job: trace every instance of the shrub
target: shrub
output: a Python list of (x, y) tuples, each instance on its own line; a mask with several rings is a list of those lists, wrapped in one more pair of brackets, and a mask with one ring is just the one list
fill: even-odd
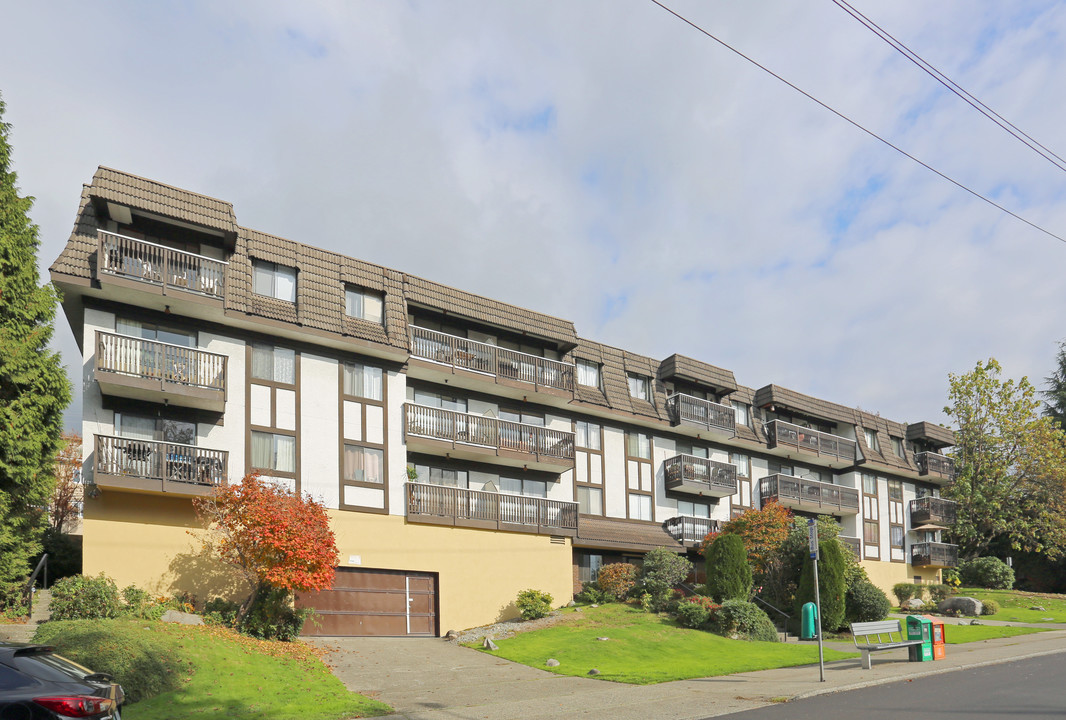
[(708, 626), (722, 606), (714, 602), (712, 598), (704, 596), (693, 596), (679, 602), (676, 611), (679, 624), (683, 626), (698, 629)]
[(239, 631), (250, 636), (267, 640), (278, 640), (290, 642), (298, 637), (305, 621), (313, 614), (313, 609), (295, 609), (292, 604), (292, 597), (289, 591), (282, 588), (267, 588), (259, 592), (245, 616), (239, 623)]
[[(845, 575), (847, 566), (847, 560), (837, 539), (833, 537), (819, 541), (820, 558), (819, 563), (819, 585), (823, 630), (833, 632), (844, 626), (846, 617), (845, 595), (846, 591)], [(808, 562), (804, 564), (796, 594), (794, 618), (800, 618), (802, 606), (806, 603), (814, 601), (813, 563)]]
[(234, 602), (221, 598), (214, 598), (205, 605), (203, 616), (203, 620), (207, 624), (227, 627), (237, 629), (237, 617), (240, 607), (239, 603)]
[(61, 579), (52, 587), (51, 620), (76, 620), (109, 619), (117, 617), (122, 610), (117, 587), (113, 581), (102, 573), (95, 577), (76, 575)]
[(590, 604), (597, 604), (604, 603), (607, 598), (605, 594), (592, 582), (584, 583), (582, 590), (574, 598), (576, 602)]
[(961, 579), (956, 568), (949, 568), (942, 571), (943, 582), (951, 588), (956, 589), (961, 586)]
[(716, 633), (729, 637), (738, 636), (744, 639), (755, 641), (777, 642), (779, 638), (775, 627), (766, 613), (752, 602), (741, 600), (726, 600), (714, 615), (712, 622), (712, 627)]
[(998, 603), (992, 599), (988, 599), (982, 602), (982, 615), (994, 615), (999, 612), (1000, 608)]
[(23, 594), (24, 583), (16, 581), (0, 582), (0, 617), (10, 620), (17, 620), (25, 618), (28, 614)]
[(979, 587), (993, 589), (1004, 589), (1009, 590), (1013, 588), (1015, 578), (1013, 569), (997, 557), (980, 557), (964, 561), (958, 567), (959, 575), (963, 584), (973, 587)]
[(525, 620), (531, 620), (547, 616), (551, 609), (553, 599), (550, 594), (538, 590), (528, 589), (519, 593), (516, 601), (516, 605), (520, 611), (521, 617)]
[(122, 597), (125, 602), (125, 607), (123, 612), (127, 615), (141, 619), (158, 620), (168, 608), (169, 601), (165, 598), (156, 598), (146, 591), (140, 589), (132, 584), (122, 590)]
[(674, 586), (684, 581), (693, 569), (691, 563), (681, 555), (666, 548), (656, 548), (645, 554), (638, 590), (651, 596), (650, 608), (655, 611), (662, 611), (670, 609), (671, 604), (677, 600), (672, 593)]
[(893, 586), (892, 591), (898, 602), (898, 606), (901, 607), (910, 599), (916, 597), (920, 598), (923, 592), (922, 587), (912, 583), (898, 583)]
[(847, 590), (845, 599), (846, 615), (847, 620), (851, 622), (869, 622), (882, 620), (887, 617), (891, 609), (891, 603), (883, 591), (868, 580), (861, 580), (856, 582)]
[(740, 536), (728, 533), (719, 535), (708, 550), (706, 555), (707, 581), (706, 585), (708, 593), (719, 603), (725, 600), (734, 599), (749, 600), (752, 586), (752, 574), (743, 540)]
[(638, 575), (638, 570), (636, 566), (630, 563), (612, 563), (601, 567), (598, 572), (596, 584), (604, 594), (606, 599), (621, 601), (628, 597), (634, 586)]
[(49, 555), (47, 562), (47, 573), (50, 580), (54, 582), (62, 578), (80, 574), (82, 570), (82, 544), (81, 537), (66, 534), (54, 528), (49, 528), (42, 534), (42, 550)]
[(935, 605), (938, 604), (952, 594), (952, 588), (946, 584), (932, 584), (927, 587), (929, 594), (931, 603)]
[(132, 623), (126, 620), (75, 620), (47, 623), (39, 626), (33, 642), (54, 646), (58, 653), (97, 672), (105, 672), (113, 676), (124, 688), (128, 701), (135, 702), (177, 689), (182, 685), (189, 666), (179, 646), (167, 640), (166, 636), (142, 628), (143, 623)]

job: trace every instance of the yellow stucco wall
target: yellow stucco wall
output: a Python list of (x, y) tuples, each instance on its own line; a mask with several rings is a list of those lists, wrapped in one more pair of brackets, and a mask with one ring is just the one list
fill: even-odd
[[(518, 591), (531, 588), (550, 592), (557, 607), (572, 600), (572, 549), (570, 541), (554, 545), (548, 536), (499, 532), (406, 523), (402, 517), (329, 510), (342, 566), (433, 572), (438, 573), (440, 631), (458, 630), (518, 616), (514, 603)], [(98, 498), (85, 503), (83, 569), (86, 574), (106, 573), (121, 587), (133, 584), (155, 593), (168, 594), (186, 590), (201, 599), (238, 594), (242, 588), (234, 573), (204, 553), (194, 534), (199, 526), (190, 500), (163, 496), (106, 491)]]
[(926, 568), (915, 568), (908, 563), (896, 563), (881, 561), (862, 561), (861, 565), (866, 571), (872, 583), (884, 591), (892, 603), (897, 603), (891, 588), (897, 583), (914, 582), (914, 576), (921, 576), (923, 584), (938, 583), (938, 570)]

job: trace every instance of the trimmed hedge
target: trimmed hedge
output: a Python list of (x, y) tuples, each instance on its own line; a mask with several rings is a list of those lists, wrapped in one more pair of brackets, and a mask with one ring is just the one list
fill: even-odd
[(50, 620), (78, 620), (111, 619), (118, 617), (123, 609), (118, 589), (114, 581), (102, 574), (95, 576), (75, 575), (58, 580), (52, 588), (52, 597), (50, 607)]
[(743, 639), (754, 641), (777, 642), (779, 638), (776, 629), (767, 614), (754, 603), (740, 600), (726, 600), (715, 614), (711, 623), (713, 629), (716, 633), (727, 637), (738, 636)]
[(868, 580), (863, 579), (855, 582), (847, 591), (845, 600), (846, 608), (846, 617), (849, 622), (869, 622), (882, 620), (886, 618), (891, 610), (891, 603), (883, 591)]
[(979, 557), (961, 562), (958, 571), (963, 584), (970, 587), (978, 587), (992, 589), (1012, 589), (1015, 581), (1014, 570), (997, 557)]
[(718, 536), (711, 545), (707, 553), (706, 560), (707, 580), (706, 585), (708, 593), (717, 603), (732, 599), (749, 600), (752, 586), (752, 574), (743, 540), (738, 534), (725, 533)]

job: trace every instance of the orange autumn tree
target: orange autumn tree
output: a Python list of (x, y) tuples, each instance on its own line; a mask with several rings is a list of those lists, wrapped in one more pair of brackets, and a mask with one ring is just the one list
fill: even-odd
[(251, 592), (240, 606), (238, 621), (242, 621), (259, 596), (269, 590), (277, 589), (293, 593), (326, 589), (332, 585), (339, 555), (324, 504), (251, 474), (238, 483), (218, 487), (213, 495), (194, 499), (197, 513), (210, 532), (205, 542), (224, 562), (235, 568), (251, 587)]
[(791, 511), (775, 501), (771, 501), (764, 504), (761, 509), (750, 509), (722, 525), (721, 532), (736, 534), (743, 540), (753, 572), (758, 577), (765, 576), (779, 556), (779, 550), (789, 534), (793, 517)]

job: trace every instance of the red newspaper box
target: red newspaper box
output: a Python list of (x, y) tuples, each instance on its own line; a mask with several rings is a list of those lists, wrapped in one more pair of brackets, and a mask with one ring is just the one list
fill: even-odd
[(933, 616), (925, 615), (924, 617), (930, 621), (932, 626), (932, 638), (933, 660), (941, 660), (945, 659), (945, 625), (942, 619)]

